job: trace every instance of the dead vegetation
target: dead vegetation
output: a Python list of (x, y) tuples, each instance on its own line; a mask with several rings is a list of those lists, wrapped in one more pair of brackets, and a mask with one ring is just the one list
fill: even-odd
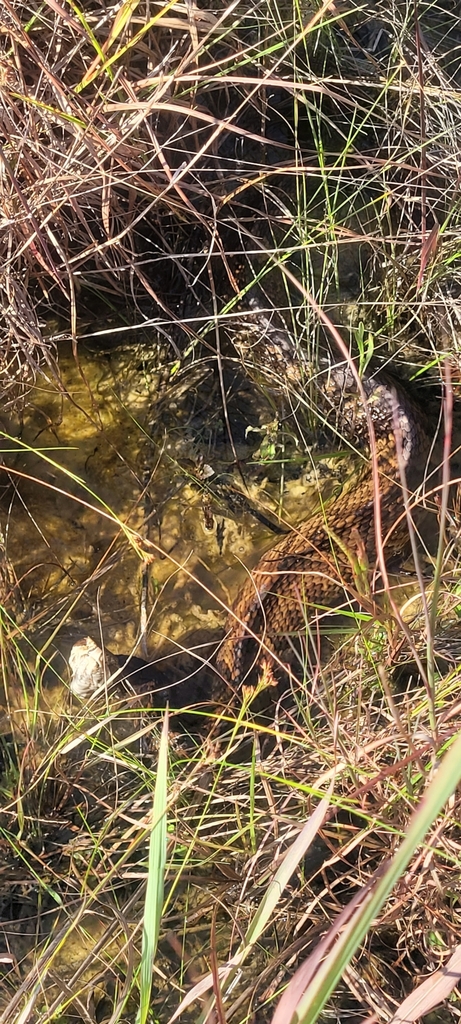
[[(459, 57), (461, 43), (455, 4), (372, 3), (346, 11), (329, 2), (302, 5), (157, 3), (16, 3), (4, 0), (0, 14), (1, 389), (4, 410), (20, 409), (34, 380), (56, 383), (64, 408), (68, 397), (58, 369), (60, 342), (90, 333), (104, 343), (112, 330), (155, 332), (168, 346), (166, 398), (151, 407), (173, 418), (192, 394), (196, 409), (207, 375), (217, 375), (207, 414), (220, 420), (196, 459), (206, 466), (219, 428), (235, 456), (232, 391), (236, 362), (232, 341), (241, 329), (252, 288), (280, 311), (290, 336), (315, 360), (318, 343), (351, 347), (362, 371), (369, 359), (392, 360), (422, 381), (435, 408), (444, 394), (445, 478), (430, 491), (441, 517), (433, 565), (417, 559), (419, 596), (362, 611), (326, 664), (310, 648), (289, 693), (261, 718), (249, 698), (222, 711), (205, 702), (184, 715), (171, 711), (168, 767), (157, 721), (164, 718), (165, 702), (137, 708), (135, 700), (74, 707), (61, 697), (58, 725), (41, 699), (50, 656), (49, 639), (37, 650), (26, 615), (21, 621), (5, 594), (1, 643), (3, 687), (13, 700), (1, 720), (0, 868), (2, 883), (0, 968), (5, 972), (0, 1023), (65, 1021), (258, 1022), (368, 1019), (382, 1022), (419, 1019), (445, 999), (443, 1021), (458, 1018), (459, 936), (459, 676), (456, 643), (459, 585), (457, 513), (448, 486), (449, 453), (456, 449), (459, 333)], [(282, 495), (302, 441), (311, 437), (290, 384), (264, 365), (260, 385), (275, 410), (273, 431), (260, 429), (258, 457), (282, 464), (277, 481)], [(146, 558), (166, 551), (105, 505), (104, 515), (124, 542), (97, 555), (95, 574), (122, 562), (128, 550)], [(79, 609), (88, 581), (80, 579), (71, 596)], [(438, 969), (429, 992), (417, 985)], [(137, 502), (145, 501), (145, 483), (139, 474)], [(6, 529), (4, 578), (10, 568)], [(187, 569), (199, 589), (203, 574)], [(289, 420), (290, 442), (280, 441)]]

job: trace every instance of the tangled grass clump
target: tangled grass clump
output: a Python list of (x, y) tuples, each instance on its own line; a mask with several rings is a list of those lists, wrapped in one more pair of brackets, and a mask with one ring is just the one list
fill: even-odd
[[(70, 338), (78, 361), (82, 333), (104, 338), (113, 324), (145, 328), (149, 348), (154, 329), (173, 343), (174, 361), (158, 371), (149, 415), (140, 423), (134, 389), (96, 383), (78, 439), (83, 462), (75, 473), (38, 447), (46, 421), (62, 448), (61, 421), (49, 402), (34, 436), (18, 453), (25, 460), (41, 455), (35, 485), (66, 498), (50, 528), (38, 503), (23, 504), (45, 553), (20, 562), (29, 620), (5, 614), (0, 641), (2, 668), (0, 863), (2, 886), (0, 967), (5, 974), (0, 1024), (125, 1021), (190, 1021), (270, 1024), (366, 1016), (388, 1023), (404, 1000), (407, 1021), (452, 995), (442, 985), (448, 970), (453, 990), (459, 975), (459, 672), (456, 654), (437, 654), (435, 628), (443, 603), (452, 626), (459, 618), (458, 524), (449, 518), (448, 473), (429, 495), (442, 520), (432, 592), (427, 591), (426, 563), (417, 564), (421, 616), (401, 614), (393, 591), (382, 608), (368, 604), (329, 660), (300, 660), (298, 685), (262, 719), (247, 694), (237, 706), (189, 708), (188, 720), (155, 702), (138, 708), (135, 700), (71, 706), (64, 678), (55, 702), (44, 682), (55, 631), (91, 620), (105, 636), (110, 589), (117, 614), (135, 601), (121, 569), (135, 547), (147, 578), (153, 552), (169, 569), (145, 587), (148, 615), (134, 609), (139, 638), (157, 615), (172, 575), (210, 596), (203, 573), (210, 570), (194, 535), (187, 552), (165, 542), (165, 522), (186, 475), (213, 463), (218, 441), (248, 477), (241, 452), (252, 430), (263, 438), (258, 455), (280, 506), (303, 439), (302, 405), (288, 381), (259, 366), (268, 416), (253, 419), (234, 418), (239, 376), (233, 340), (248, 320), (248, 293), (255, 287), (314, 361), (317, 342), (342, 335), (362, 371), (371, 355), (387, 363), (398, 353), (410, 377), (428, 368), (441, 386), (440, 363), (446, 356), (445, 395), (458, 395), (461, 276), (459, 238), (460, 30), (451, 0), (377, 0), (343, 9), (330, 1), (201, 4), (46, 0), (39, 5), (4, 0), (0, 13), (0, 296), (0, 390), (4, 410), (23, 405), (34, 377), (57, 388), (64, 411), (84, 403), (78, 387), (61, 378), (63, 337)], [(17, 461), (5, 505), (5, 527), (14, 523), (30, 463)], [(59, 515), (73, 523), (89, 552), (87, 562), (58, 545)], [(140, 472), (127, 438), (134, 429), (144, 436), (157, 475)], [(2, 525), (2, 578), (10, 595), (11, 532)], [(98, 448), (115, 452), (103, 483), (92, 479)], [(133, 488), (112, 514), (121, 487), (113, 465), (122, 466)], [(444, 469), (450, 466), (452, 415), (446, 400)], [(182, 491), (173, 519), (189, 541)], [(162, 498), (161, 460), (177, 463)], [(31, 640), (34, 615), (49, 627), (45, 639)], [(152, 529), (150, 547), (138, 533), (141, 509)], [(225, 584), (217, 571), (213, 579), (220, 608)], [(90, 536), (89, 522), (103, 515), (105, 529)], [(431, 998), (420, 986), (436, 970)], [(123, 428), (113, 439), (106, 424), (117, 419)], [(109, 389), (119, 398), (116, 414), (106, 402)], [(456, 1003), (447, 1002), (447, 1020), (457, 1017)], [(161, 370), (170, 383), (159, 400)], [(40, 610), (34, 572), (41, 572)]]
[[(405, 4), (394, 1), (391, 14), (378, 3), (333, 19), (328, 4), (290, 11), (269, 4), (251, 10), (217, 5), (213, 12), (181, 3), (103, 5), (94, 0), (83, 10), (73, 4), (3, 4), (0, 64), (2, 217), (0, 285), (4, 308), (3, 383), (25, 380), (47, 356), (40, 315), (59, 314), (75, 340), (78, 314), (101, 300), (109, 312), (133, 302), (133, 315), (146, 319), (146, 305), (169, 332), (173, 323), (189, 340), (195, 330), (184, 319), (184, 285), (190, 292), (188, 311), (209, 319), (228, 298), (276, 269), (278, 302), (289, 305), (290, 270), (324, 304), (342, 279), (356, 293), (362, 274), (370, 320), (381, 321), (383, 334), (398, 341), (406, 329), (427, 330), (435, 305), (434, 333), (438, 334), (442, 312), (447, 335), (457, 334), (457, 195), (459, 116), (454, 77), (459, 33), (449, 11), (420, 4), (414, 18)], [(380, 271), (370, 294), (369, 257)]]

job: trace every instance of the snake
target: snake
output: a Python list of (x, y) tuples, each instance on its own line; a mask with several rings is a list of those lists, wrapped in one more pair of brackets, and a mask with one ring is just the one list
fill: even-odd
[[(402, 556), (409, 549), (408, 515), (418, 527), (426, 515), (423, 502), (412, 497), (424, 483), (435, 438), (429, 416), (398, 377), (380, 368), (368, 369), (361, 375), (352, 359), (342, 363), (332, 363), (315, 374), (316, 401), (325, 422), (330, 424), (361, 454), (359, 470), (335, 499), (310, 516), (263, 554), (249, 573), (228, 616), (225, 635), (215, 662), (222, 681), (234, 687), (251, 680), (263, 664), (278, 666), (293, 637), (305, 637), (327, 610), (344, 603), (348, 609), (376, 584), (378, 563), (377, 528), (385, 555)], [(289, 386), (293, 395), (302, 401), (312, 383), (312, 371), (302, 353), (294, 345), (288, 332), (280, 329), (262, 312), (254, 313), (258, 339), (249, 347), (254, 361)], [(379, 501), (380, 523), (376, 514)]]
[[(210, 697), (217, 702), (226, 701), (246, 684), (254, 687), (268, 665), (270, 683), (285, 666), (283, 658), (294, 637), (305, 638), (330, 609), (346, 604), (347, 609), (365, 604), (375, 591), (379, 565), (377, 535), (385, 555), (401, 556), (409, 550), (409, 515), (418, 529), (427, 514), (422, 496), (415, 496), (426, 480), (431, 454), (434, 450), (433, 421), (395, 373), (368, 367), (362, 375), (352, 358), (340, 363), (329, 358), (314, 369), (276, 317), (252, 305), (246, 327), (235, 340), (247, 373), (254, 376), (254, 368), (272, 384), (277, 380), (292, 402), (303, 404), (314, 389), (316, 415), (359, 455), (360, 465), (337, 496), (301, 522), (265, 552), (246, 578), (227, 617), (224, 636), (214, 661)], [(88, 636), (73, 647), (69, 664), (72, 672), (71, 691), (83, 700), (102, 684), (109, 672), (131, 678), (135, 686), (160, 691), (165, 682), (158, 671), (139, 659), (103, 651)], [(187, 703), (193, 695), (186, 689)]]

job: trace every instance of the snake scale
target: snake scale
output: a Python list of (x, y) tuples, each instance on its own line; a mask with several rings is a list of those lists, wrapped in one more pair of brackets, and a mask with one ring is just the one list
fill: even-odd
[[(378, 473), (381, 528), (386, 557), (403, 553), (409, 547), (409, 534), (401, 478), (402, 466), (410, 493), (422, 483), (433, 443), (433, 433), (426, 414), (397, 379), (380, 370), (365, 373), (360, 383), (350, 364), (332, 365), (316, 377), (319, 407), (326, 410), (325, 419), (338, 427), (342, 438), (362, 452), (361, 466), (353, 480), (332, 503), (303, 522), (262, 556), (243, 585), (226, 624), (226, 635), (217, 657), (217, 666), (222, 679), (233, 685), (252, 679), (251, 668), (258, 667), (269, 653), (279, 657), (288, 646), (287, 635), (306, 634), (307, 622), (313, 623), (317, 611), (345, 602), (345, 586), (353, 596), (357, 591), (357, 565), (365, 565), (371, 580), (377, 563), (375, 527), (376, 497), (370, 453), (370, 418), (375, 439), (375, 454)], [(262, 314), (256, 314), (260, 335), (256, 348), (256, 359), (262, 366), (268, 366), (302, 396), (309, 374), (302, 358), (291, 343), (288, 334), (280, 331)], [(416, 517), (418, 524), (422, 514), (420, 508)]]

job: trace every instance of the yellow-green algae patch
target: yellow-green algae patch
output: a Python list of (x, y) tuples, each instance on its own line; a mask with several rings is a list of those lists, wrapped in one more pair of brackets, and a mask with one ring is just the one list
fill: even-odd
[[(4, 528), (8, 556), (16, 572), (22, 596), (24, 627), (53, 629), (61, 623), (75, 633), (92, 634), (118, 652), (132, 651), (143, 634), (143, 653), (155, 654), (165, 640), (181, 643), (191, 631), (204, 630), (215, 636), (225, 618), (222, 603), (231, 603), (237, 588), (260, 550), (278, 539), (247, 513), (232, 517), (223, 498), (210, 525), (203, 508), (203, 492), (196, 476), (224, 472), (225, 481), (246, 490), (232, 464), (234, 456), (220, 421), (212, 362), (196, 384), (193, 365), (177, 382), (169, 380), (168, 362), (157, 364), (154, 351), (115, 347), (103, 353), (79, 345), (77, 364), (70, 348), (59, 349), (60, 380), (38, 378), (20, 423), (14, 428), (17, 438), (16, 451), (5, 452), (4, 459), (11, 472), (12, 485), (4, 499)], [(246, 462), (247, 494), (274, 517), (282, 492), (287, 501), (282, 513), (294, 523), (307, 514), (307, 502), (317, 503), (316, 483), (306, 484), (301, 469), (281, 491), (278, 479), (267, 480), (265, 468), (257, 468), (251, 458), (260, 438), (257, 432), (245, 437), (246, 422), (237, 423), (237, 456)], [(235, 417), (251, 410), (250, 425), (266, 424), (274, 413), (255, 386), (246, 380), (242, 399), (231, 412)], [(155, 558), (147, 568), (124, 534), (125, 525), (155, 546)], [(162, 402), (162, 380), (169, 382)]]

